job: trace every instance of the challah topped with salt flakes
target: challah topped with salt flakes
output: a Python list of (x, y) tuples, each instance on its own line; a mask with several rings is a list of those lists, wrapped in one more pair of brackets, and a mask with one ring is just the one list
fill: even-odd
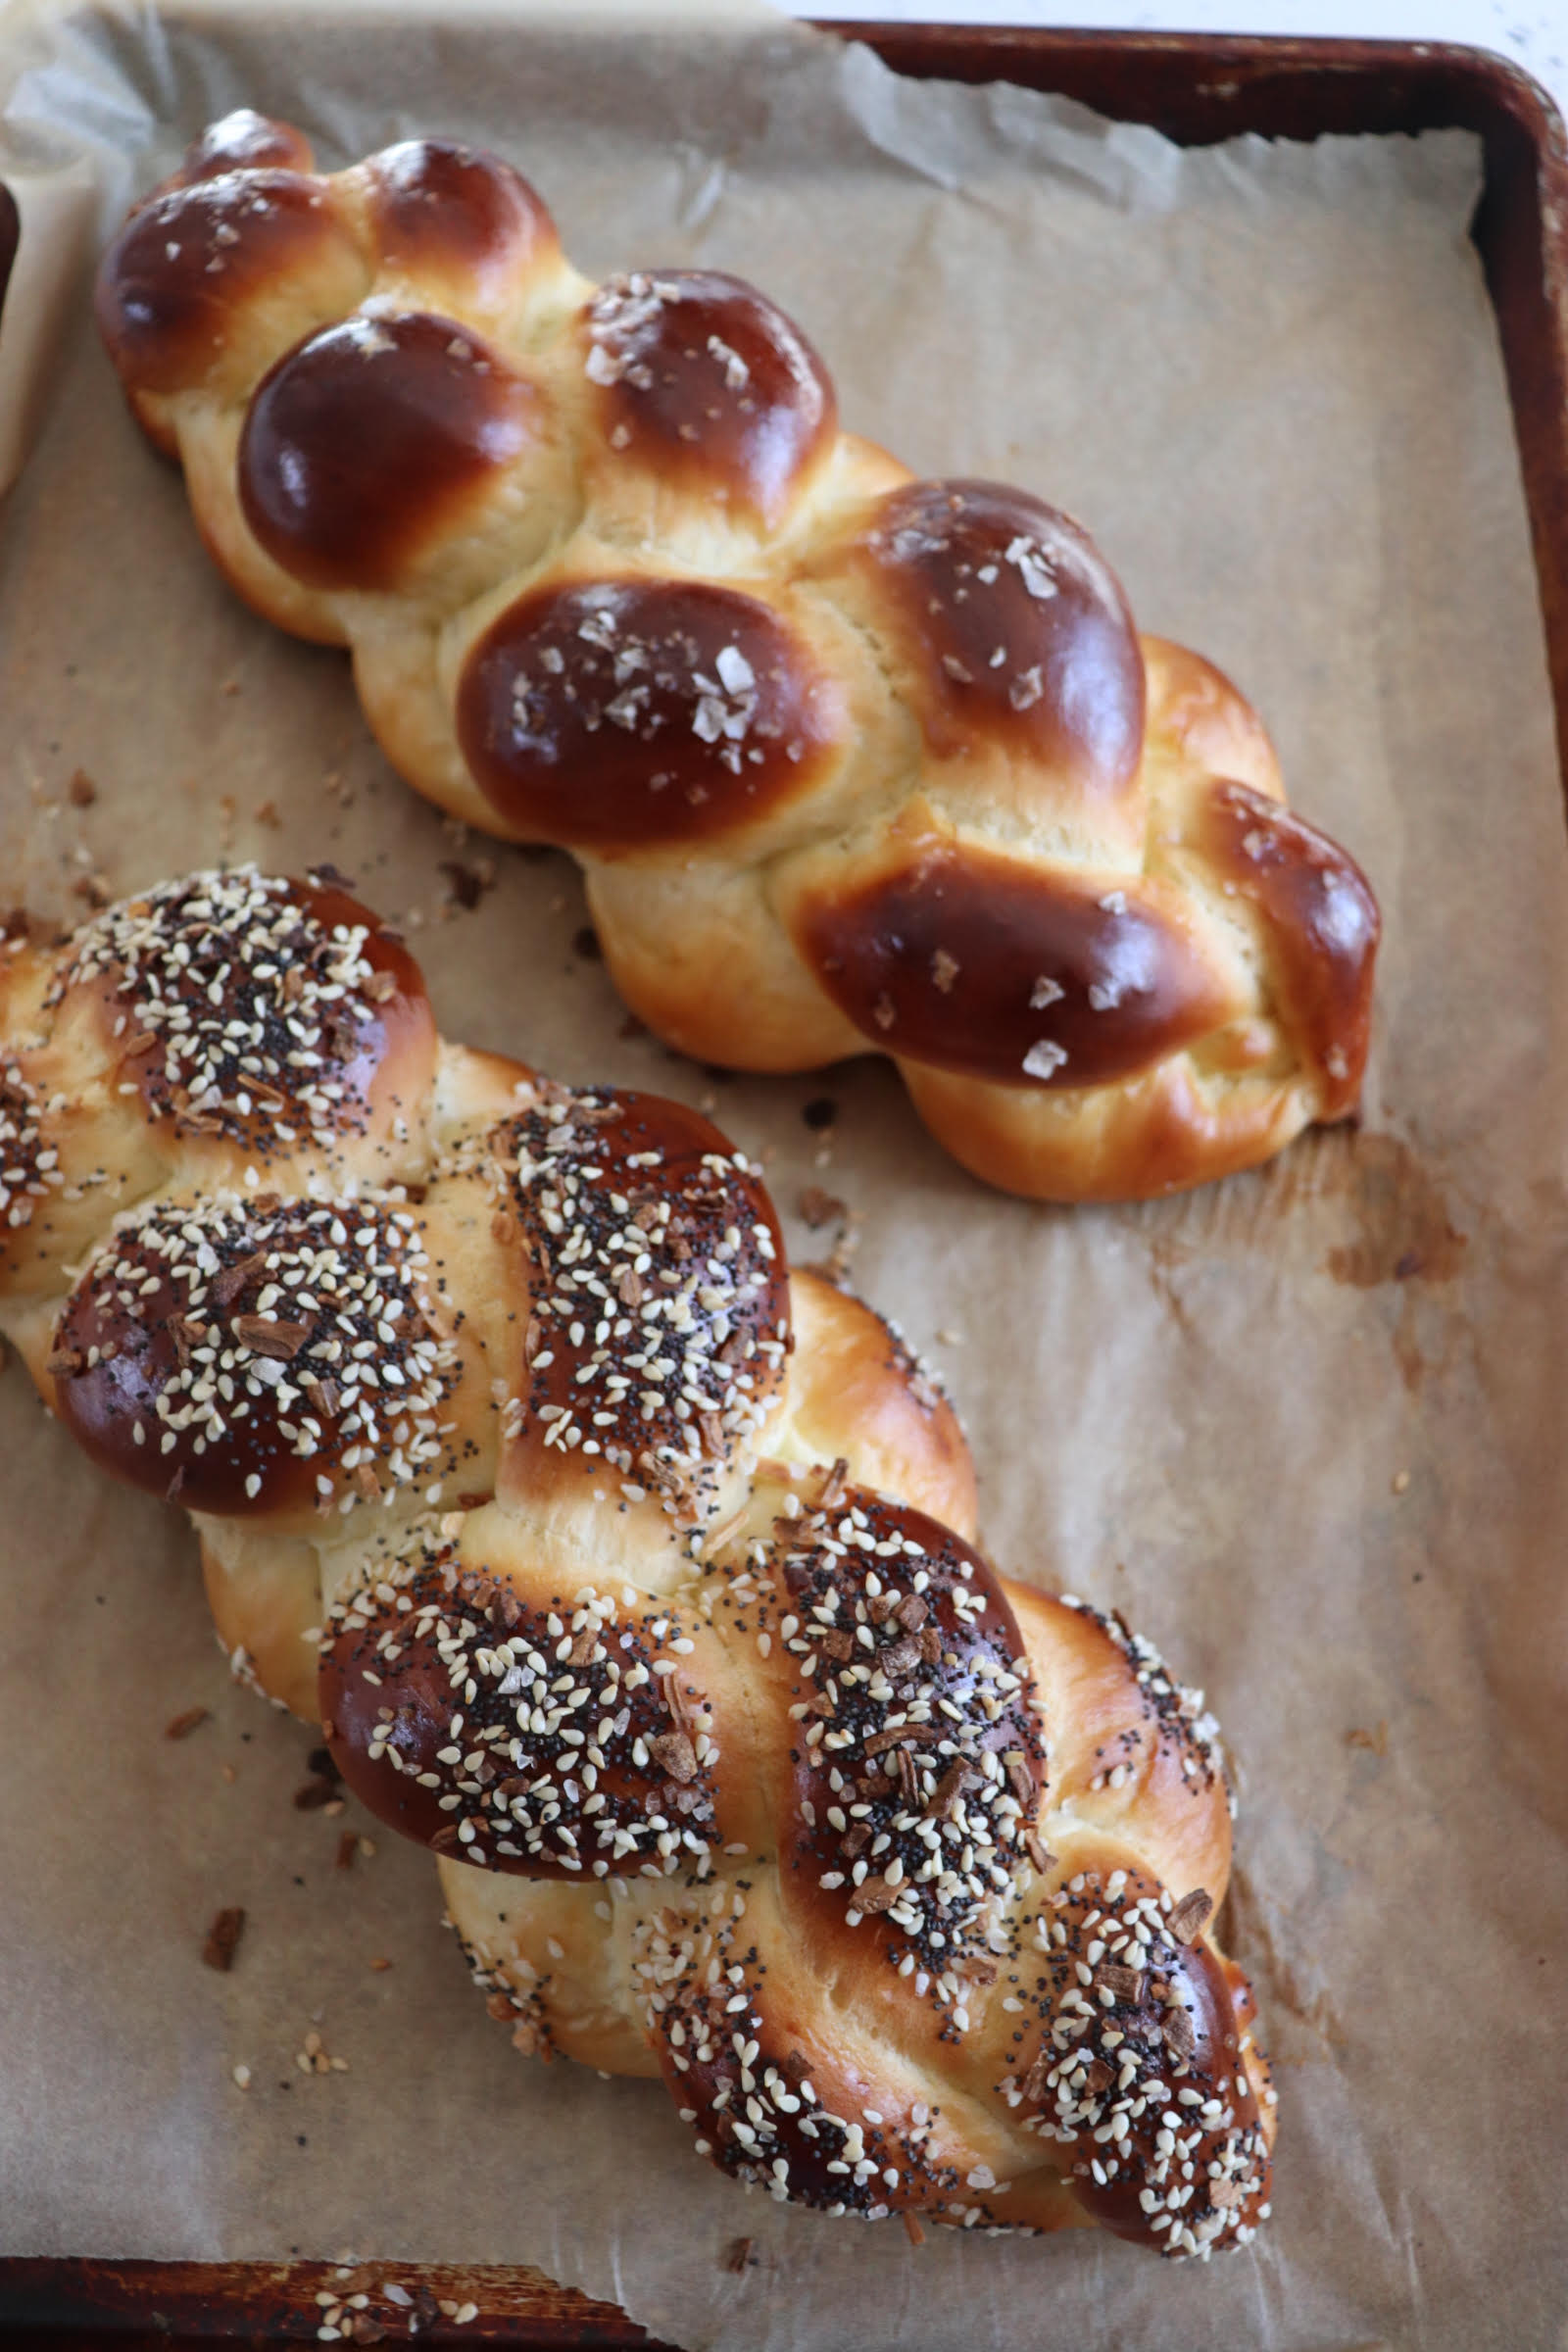
[(236, 589), (260, 612), (302, 636), (350, 646), (366, 715), (393, 765), (442, 808), (507, 840), (557, 844), (578, 856), (612, 977), (655, 1031), (702, 1059), (761, 1071), (800, 1070), (873, 1048), (894, 1056), (928, 1126), (970, 1169), (1013, 1192), (1065, 1200), (1148, 1197), (1267, 1158), (1305, 1125), (1354, 1108), (1367, 1047), (1378, 910), (1353, 861), (1285, 808), (1276, 760), (1254, 712), (1200, 657), (1137, 632), (1119, 584), (1082, 528), (1024, 491), (973, 480), (917, 481), (880, 449), (839, 430), (832, 380), (803, 334), (755, 288), (710, 269), (643, 271), (596, 288), (569, 267), (540, 197), (502, 160), (438, 141), (408, 141), (335, 175), (318, 175), (299, 132), (244, 111), (215, 124), (122, 230), (99, 272), (98, 319), (138, 419), (180, 462), (206, 543)]
[(831, 2212), (1047, 2230), (1092, 2219), (1178, 2257), (1246, 2241), (1267, 2213), (1274, 2104), (1246, 1982), (1208, 1933), (1229, 1878), (1231, 1808), (1213, 1721), (1118, 1620), (1000, 1579), (973, 1547), (973, 1472), (953, 1413), (888, 1325), (831, 1284), (790, 1270), (760, 1173), (701, 1115), (652, 1096), (565, 1086), (440, 1041), (414, 962), (335, 874), (285, 882), (246, 869), (175, 881), (103, 913), (64, 946), (9, 940), (0, 958), (0, 1145), (9, 1205), (0, 1245), (0, 1318), (60, 1420), (105, 1469), (192, 1511), (220, 1637), (237, 1673), (321, 1727), (346, 1782), (372, 1812), (437, 1855), (450, 1914), (494, 2012), (523, 2049), (663, 2079), (700, 2153), (773, 2195)]

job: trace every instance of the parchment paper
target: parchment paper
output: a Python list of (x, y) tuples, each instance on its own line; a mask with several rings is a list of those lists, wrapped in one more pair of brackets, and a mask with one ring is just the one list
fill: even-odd
[[(0, 865), (6, 897), (75, 916), (83, 872), (118, 892), (220, 856), (335, 860), (415, 932), (444, 1028), (556, 1070), (711, 1097), (736, 1139), (765, 1156), (799, 1257), (822, 1249), (792, 1215), (806, 1183), (840, 1194), (858, 1219), (857, 1279), (943, 1366), (968, 1422), (999, 1564), (1125, 1608), (1219, 1710), (1240, 1766), (1235, 1947), (1255, 1976), (1282, 2086), (1276, 2219), (1252, 2251), (1175, 2269), (1095, 2233), (1048, 2243), (929, 2239), (779, 2210), (707, 2170), (658, 2089), (513, 2060), (442, 1933), (430, 1865), (388, 1834), (340, 1873), (341, 1818), (291, 1809), (310, 1739), (224, 1680), (182, 1521), (97, 1479), (40, 1415), (15, 1363), (0, 1383), (0, 2248), (23, 2253), (536, 2261), (689, 2347), (951, 2346), (1544, 2346), (1564, 2339), (1564, 1482), (1568, 865), (1527, 531), (1496, 341), (1467, 227), (1479, 157), (1461, 135), (1193, 153), (1028, 93), (899, 83), (866, 55), (734, 10), (727, 28), (439, 10), (439, 26), (342, 7), (241, 15), (231, 5), (184, 18), (127, 9), (46, 38), (8, 19), (7, 167), (23, 179), (30, 245), (3, 328), (10, 418), (29, 392), (43, 428), (0, 528)], [(474, 135), (537, 179), (586, 268), (699, 260), (755, 275), (831, 355), (846, 416), (925, 469), (1012, 476), (1080, 514), (1117, 564), (1142, 623), (1200, 645), (1267, 712), (1298, 804), (1365, 861), (1388, 918), (1365, 1125), (1306, 1139), (1266, 1171), (1156, 1206), (1057, 1213), (987, 1194), (923, 1138), (892, 1074), (869, 1062), (804, 1081), (718, 1081), (622, 1030), (568, 861), (457, 842), (372, 752), (341, 658), (276, 636), (221, 592), (198, 549), (180, 490), (124, 420), (70, 263), (209, 115), (245, 100), (303, 122), (331, 162), (418, 129)], [(202, 1968), (202, 1935), (220, 1905), (249, 1915), (233, 1974)], [(495, 878), (475, 911), (444, 909), (443, 858)], [(312, 2027), (348, 2069), (306, 2078), (293, 2062)], [(840, 1106), (826, 1143), (801, 1111), (826, 1095)], [(211, 1718), (177, 1744), (162, 1727), (195, 1704)]]

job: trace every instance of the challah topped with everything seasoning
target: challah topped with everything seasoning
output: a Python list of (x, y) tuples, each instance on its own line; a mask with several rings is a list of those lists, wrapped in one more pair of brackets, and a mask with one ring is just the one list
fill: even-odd
[(1048, 2230), (1091, 2219), (1178, 2256), (1247, 2240), (1267, 2213), (1274, 2104), (1247, 1984), (1207, 1932), (1229, 1880), (1231, 1812), (1214, 1723), (1119, 1620), (999, 1578), (973, 1547), (973, 1472), (953, 1413), (886, 1324), (828, 1282), (790, 1270), (759, 1172), (701, 1115), (649, 1095), (566, 1088), (438, 1039), (416, 967), (338, 875), (284, 881), (242, 869), (151, 889), (55, 948), (13, 938), (0, 955), (1, 1318), (54, 1412), (105, 1469), (192, 1511), (220, 1635), (237, 1672), (322, 1728), (345, 1780), (370, 1810), (438, 1856), (449, 1911), (492, 2008), (523, 2049), (663, 2079), (700, 2152), (769, 2194), (832, 2212)]
[(1367, 1045), (1378, 910), (1353, 861), (1286, 808), (1276, 760), (1254, 712), (1200, 657), (1137, 632), (1119, 584), (1082, 528), (1026, 492), (983, 481), (917, 481), (880, 449), (839, 430), (832, 380), (802, 333), (755, 288), (710, 269), (655, 270), (594, 287), (568, 265), (539, 196), (499, 158), (437, 141), (405, 142), (336, 175), (318, 175), (299, 132), (244, 111), (215, 124), (122, 230), (99, 272), (98, 319), (138, 419), (183, 469), (205, 541), (235, 587), (260, 612), (302, 636), (350, 646), (367, 717), (394, 766), (446, 810), (508, 840), (558, 844), (578, 856), (612, 977), (642, 1019), (699, 1058), (756, 1070), (799, 1070), (874, 1048), (894, 1056), (927, 1124), (969, 1169), (1014, 1192), (1066, 1200), (1149, 1197), (1253, 1164), (1356, 1102)]

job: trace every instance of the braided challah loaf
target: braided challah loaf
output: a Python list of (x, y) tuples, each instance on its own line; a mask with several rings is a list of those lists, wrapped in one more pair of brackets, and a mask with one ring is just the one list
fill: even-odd
[(791, 320), (743, 281), (707, 270), (657, 270), (594, 287), (564, 260), (551, 217), (528, 184), (497, 158), (435, 142), (409, 142), (324, 177), (298, 131), (243, 112), (214, 125), (122, 230), (101, 266), (98, 319), (138, 419), (181, 464), (204, 539), (241, 596), (288, 630), (350, 648), (367, 717), (393, 765), (443, 808), (494, 834), (574, 852), (615, 983), (654, 1031), (699, 1058), (760, 1071), (798, 1070), (873, 1048), (894, 1056), (927, 1124), (969, 1169), (1017, 1193), (1070, 1200), (1153, 1196), (1254, 1163), (1356, 1102), (1367, 1044), (1377, 907), (1351, 859), (1285, 809), (1274, 753), (1249, 705), (1198, 655), (1137, 634), (1118, 582), (1080, 527), (1028, 494), (982, 481), (917, 481), (880, 449), (838, 430), (831, 378)]
[(1204, 1933), (1228, 1881), (1231, 1819), (1213, 1723), (1119, 1621), (1000, 1580), (972, 1548), (972, 1467), (952, 1412), (878, 1317), (820, 1279), (787, 1272), (774, 1213), (754, 1168), (701, 1116), (656, 1097), (567, 1089), (438, 1039), (414, 962), (329, 870), (295, 884), (245, 870), (188, 877), (108, 910), (60, 948), (12, 939), (0, 959), (0, 1315), (51, 1408), (104, 1468), (192, 1512), (220, 1636), (238, 1673), (322, 1727), (347, 1782), (375, 1813), (439, 1855), (450, 1916), (519, 2046), (664, 2079), (703, 2154), (774, 2194), (831, 2210), (1050, 2229), (1092, 2218), (1177, 2255), (1246, 2239), (1266, 2213), (1274, 2106), (1246, 1982)]

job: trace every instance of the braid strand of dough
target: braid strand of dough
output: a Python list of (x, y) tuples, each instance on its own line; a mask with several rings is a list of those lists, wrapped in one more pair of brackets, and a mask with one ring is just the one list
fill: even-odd
[(1092, 2219), (1175, 2256), (1246, 2241), (1267, 2213), (1274, 2104), (1248, 1984), (1207, 1933), (1230, 1874), (1231, 1807), (1213, 1721), (1120, 1620), (999, 1578), (973, 1547), (974, 1477), (956, 1418), (887, 1324), (830, 1284), (789, 1269), (760, 1172), (698, 1113), (653, 1096), (564, 1086), (441, 1041), (408, 953), (329, 869), (290, 882), (248, 869), (184, 877), (105, 911), (60, 946), (11, 939), (0, 954), (0, 1318), (51, 1409), (99, 1466), (192, 1513), (219, 1633), (236, 1673), (323, 1729), (346, 1782), (373, 1813), (437, 1855), (449, 1911), (491, 2006), (521, 2048), (663, 2080), (700, 2153), (773, 2195), (834, 2212), (1048, 2230)]
[(214, 125), (122, 230), (101, 267), (97, 316), (136, 417), (180, 463), (205, 542), (233, 586), (261, 613), (301, 636), (350, 647), (366, 717), (394, 767), (442, 808), (506, 840), (555, 844), (577, 856), (612, 978), (643, 1021), (699, 1059), (760, 1071), (796, 1071), (873, 1049), (893, 1055), (927, 1125), (969, 1170), (1017, 1194), (1067, 1200), (1150, 1197), (1260, 1162), (1309, 1123), (1354, 1109), (1367, 1049), (1378, 909), (1350, 858), (1286, 808), (1275, 756), (1254, 711), (1201, 657), (1136, 631), (1120, 585), (1082, 528), (1026, 492), (984, 481), (920, 481), (874, 445), (839, 430), (832, 379), (794, 323), (744, 281), (710, 270), (653, 270), (594, 286), (570, 267), (537, 193), (499, 158), (435, 141), (409, 142), (323, 176), (298, 131), (243, 111)]

